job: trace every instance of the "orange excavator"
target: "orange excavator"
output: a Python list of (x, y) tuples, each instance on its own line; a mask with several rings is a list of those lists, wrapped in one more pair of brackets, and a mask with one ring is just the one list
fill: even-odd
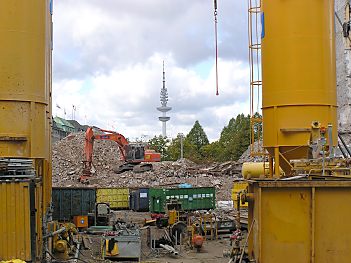
[(87, 180), (87, 177), (91, 176), (93, 153), (93, 148), (94, 140), (108, 140), (116, 142), (121, 154), (121, 159), (125, 162), (114, 172), (121, 173), (125, 171), (132, 170), (136, 172), (143, 172), (148, 171), (153, 169), (151, 162), (161, 162), (161, 155), (153, 150), (148, 149), (145, 145), (135, 143), (131, 145), (123, 135), (116, 132), (107, 130), (99, 129), (103, 134), (94, 134), (93, 128), (89, 127), (86, 132), (85, 139), (85, 148), (84, 146), (85, 157), (83, 174), (80, 178), (80, 181), (84, 181)]

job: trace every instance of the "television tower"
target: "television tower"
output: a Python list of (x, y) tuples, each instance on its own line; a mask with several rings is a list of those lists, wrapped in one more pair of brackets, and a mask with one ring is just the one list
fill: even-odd
[(170, 111), (172, 108), (167, 106), (168, 98), (168, 93), (167, 89), (165, 85), (165, 79), (164, 60), (163, 62), (163, 86), (160, 93), (160, 97), (161, 107), (157, 107), (157, 110), (161, 112), (162, 112), (162, 116), (158, 118), (162, 123), (162, 135), (163, 137), (167, 137), (166, 132), (166, 122), (170, 120), (170, 117), (166, 116), (166, 112)]

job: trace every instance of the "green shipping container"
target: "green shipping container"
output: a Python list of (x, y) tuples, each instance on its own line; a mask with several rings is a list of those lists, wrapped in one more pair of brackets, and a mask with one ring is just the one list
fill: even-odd
[(215, 187), (200, 187), (198, 188), (150, 188), (149, 193), (149, 206), (150, 212), (155, 213), (165, 213), (165, 208), (167, 203), (171, 200), (178, 200), (181, 204), (181, 208), (183, 211), (204, 210), (209, 210), (215, 208)]

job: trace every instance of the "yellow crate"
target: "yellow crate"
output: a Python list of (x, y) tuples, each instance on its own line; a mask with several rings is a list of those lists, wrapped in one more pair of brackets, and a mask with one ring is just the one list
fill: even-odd
[[(237, 180), (239, 181), (234, 181), (232, 191), (232, 198), (234, 207), (237, 208), (237, 193), (242, 190), (244, 190), (246, 189), (248, 185), (247, 181), (241, 180)], [(248, 205), (247, 201), (246, 203), (242, 204), (241, 203), (241, 207), (245, 207), (245, 209)]]
[[(37, 245), (41, 244), (40, 240), (42, 237), (42, 205), (42, 197), (41, 193), (42, 189), (39, 183), (33, 184), (28, 180), (21, 181), (0, 181), (0, 207), (2, 215), (0, 218), (0, 228), (1, 232), (0, 245), (0, 260), (8, 260), (16, 258), (27, 261), (31, 261), (33, 256), (32, 253), (32, 238)], [(34, 218), (30, 214), (36, 211)], [(38, 254), (41, 248), (37, 246), (37, 252)], [(30, 192), (32, 187), (33, 187), (34, 192)]]
[(129, 189), (127, 188), (98, 188), (96, 191), (96, 201), (99, 202), (104, 202), (109, 203), (111, 208), (116, 209), (128, 209), (129, 207)]

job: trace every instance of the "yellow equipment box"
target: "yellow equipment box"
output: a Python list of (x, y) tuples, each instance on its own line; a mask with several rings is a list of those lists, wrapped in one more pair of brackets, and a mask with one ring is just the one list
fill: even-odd
[[(238, 192), (239, 192), (246, 189), (248, 185), (247, 181), (241, 180), (237, 180), (233, 182), (232, 195), (233, 205), (236, 209), (237, 207), (237, 196)], [(241, 204), (241, 207), (243, 207), (247, 208), (248, 204), (247, 202), (243, 204)]]

